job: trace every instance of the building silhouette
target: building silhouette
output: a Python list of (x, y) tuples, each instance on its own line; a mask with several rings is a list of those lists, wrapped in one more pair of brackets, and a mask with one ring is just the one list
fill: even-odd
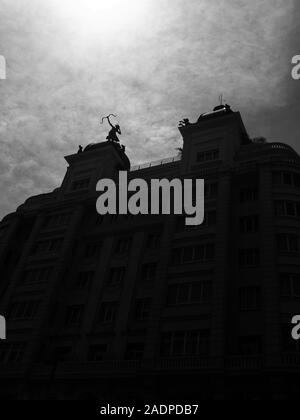
[[(203, 114), (194, 125), (185, 120), (179, 128), (183, 138), (183, 151), (178, 157), (132, 168), (123, 148), (112, 142), (92, 144), (75, 154), (66, 157), (68, 168), (61, 186), (51, 193), (30, 198), (12, 214), (4, 218), (0, 225), (0, 313), (7, 319), (7, 341), (0, 341), (0, 394), (2, 398), (21, 399), (87, 399), (121, 401), (174, 401), (218, 399), (292, 399), (300, 396), (300, 362), (299, 343), (291, 338), (291, 318), (299, 313), (300, 283), (300, 158), (292, 148), (282, 143), (268, 143), (264, 138), (250, 140), (239, 112), (232, 112), (229, 106), (220, 106), (210, 113)], [(96, 211), (96, 182), (102, 178), (117, 178), (119, 170), (127, 170), (129, 178), (205, 178), (205, 223), (197, 227), (186, 227), (182, 216), (99, 216)]]

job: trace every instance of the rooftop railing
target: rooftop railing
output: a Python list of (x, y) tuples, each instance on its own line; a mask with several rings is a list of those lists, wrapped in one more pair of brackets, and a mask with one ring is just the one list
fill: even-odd
[(144, 169), (146, 169), (163, 165), (177, 162), (181, 161), (181, 157), (180, 155), (178, 156), (167, 158), (160, 160), (154, 161), (147, 163), (133, 166), (130, 171), (132, 172)]

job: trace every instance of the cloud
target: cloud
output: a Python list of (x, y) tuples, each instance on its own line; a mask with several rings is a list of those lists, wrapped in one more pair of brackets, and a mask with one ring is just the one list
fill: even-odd
[(12, 211), (29, 196), (51, 190), (60, 184), (66, 168), (63, 156), (76, 151), (78, 145), (106, 139), (107, 126), (99, 126), (99, 117), (113, 111), (117, 113), (124, 133), (122, 138), (132, 162), (137, 163), (172, 155), (181, 142), (177, 127), (178, 120), (186, 116), (195, 119), (203, 112), (210, 110), (216, 103), (221, 92), (233, 107), (241, 110), (251, 135), (264, 134), (272, 140), (277, 137), (297, 147), (297, 128), (299, 108), (296, 98), (296, 85), (290, 81), (290, 58), (296, 54), (297, 17), (296, 0), (220, 0), (216, 2), (205, 0), (144, 0), (147, 13), (141, 19), (139, 26), (111, 37), (100, 32), (88, 38), (81, 35), (68, 15), (59, 11), (55, 0), (0, 0), (0, 53), (6, 57), (8, 66), (8, 80), (0, 82), (1, 99), (0, 120), (0, 188), (1, 193), (0, 216)]

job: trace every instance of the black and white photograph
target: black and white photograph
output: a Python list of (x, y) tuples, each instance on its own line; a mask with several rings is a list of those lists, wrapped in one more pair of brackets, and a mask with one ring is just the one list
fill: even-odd
[(285, 400), (300, 401), (300, 29), (300, 0), (0, 0), (0, 402), (33, 401), (82, 401), (92, 411), (87, 418), (120, 415), (129, 418), (149, 415), (202, 416), (202, 401)]

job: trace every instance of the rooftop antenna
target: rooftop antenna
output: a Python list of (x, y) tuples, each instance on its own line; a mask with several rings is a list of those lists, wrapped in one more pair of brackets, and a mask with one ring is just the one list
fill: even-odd
[(220, 104), (222, 107), (223, 103), (223, 95), (222, 93), (219, 97)]

